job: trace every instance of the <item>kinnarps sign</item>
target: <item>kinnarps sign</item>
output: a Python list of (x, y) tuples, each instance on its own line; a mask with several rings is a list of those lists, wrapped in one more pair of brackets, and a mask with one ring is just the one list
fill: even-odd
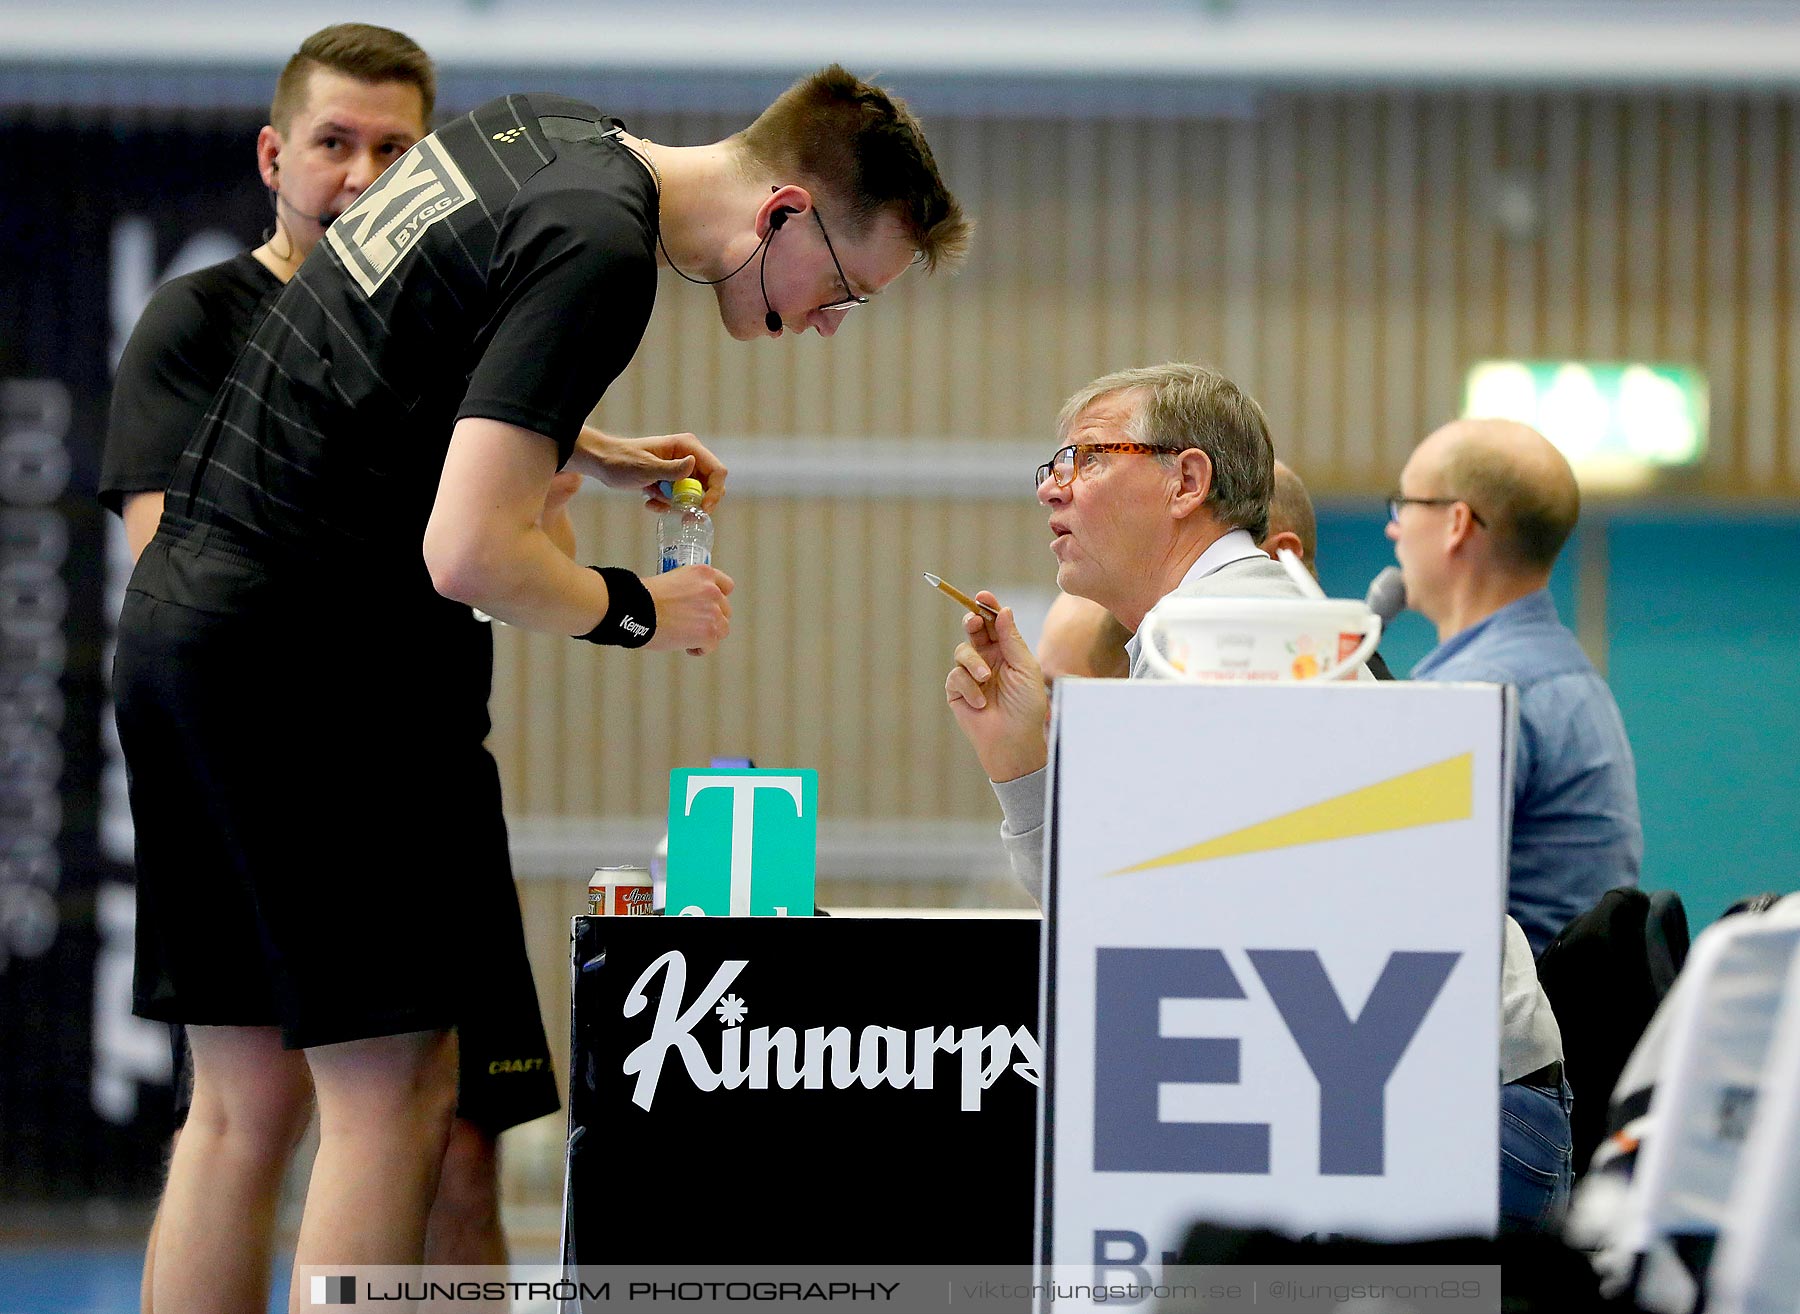
[(999, 919), (707, 917), (576, 919), (569, 1177), (571, 1263), (798, 1262), (1029, 1264), (1031, 1251), (1035, 1114), (1041, 1065), (1036, 1038), (1038, 922)]
[[(1036, 1086), (1040, 1056), (1037, 1040), (1025, 1026), (946, 1025), (896, 1026), (873, 1021), (861, 1026), (793, 1025), (790, 1019), (752, 1024), (750, 1001), (731, 989), (750, 965), (748, 958), (724, 959), (705, 984), (689, 995), (687, 956), (673, 949), (656, 958), (638, 977), (626, 995), (621, 1017), (635, 1019), (655, 1001), (650, 1034), (626, 1054), (620, 1071), (634, 1078), (632, 1103), (650, 1111), (671, 1054), (695, 1091), (864, 1089), (931, 1090), (947, 1081), (959, 1092), (960, 1108), (972, 1112), (981, 1109), (983, 1092), (1009, 1071)], [(694, 1032), (710, 1012), (720, 1025), (710, 1048)], [(940, 1074), (939, 1055), (949, 1070)]]
[(1174, 1247), (1186, 1225), (1201, 1219), (1385, 1235), (1491, 1230), (1496, 1217), (1499, 931), (1503, 900), (1506, 691), (1486, 686), (1245, 687), (1078, 681), (1059, 691), (1047, 956), (1052, 971), (1044, 1072), (1054, 1135), (1044, 1151), (1041, 1256), (1059, 1264), (1137, 1264)]

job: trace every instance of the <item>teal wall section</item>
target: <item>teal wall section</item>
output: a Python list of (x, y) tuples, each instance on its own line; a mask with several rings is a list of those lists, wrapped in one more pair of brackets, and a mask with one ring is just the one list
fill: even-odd
[[(1362, 598), (1374, 576), (1387, 566), (1395, 564), (1392, 543), (1385, 537), (1386, 507), (1380, 502), (1365, 503), (1323, 504), (1317, 507), (1318, 535), (1317, 563), (1320, 581), (1332, 597)], [(1415, 662), (1436, 644), (1435, 629), (1415, 612), (1403, 612), (1383, 638), (1379, 650), (1397, 676), (1404, 677)]]
[(1695, 931), (1740, 897), (1765, 890), (1788, 892), (1800, 888), (1800, 690), (1795, 683), (1800, 656), (1800, 518), (1642, 518), (1613, 520), (1608, 537), (1609, 676), (1636, 753), (1646, 844), (1644, 884), (1681, 892)]

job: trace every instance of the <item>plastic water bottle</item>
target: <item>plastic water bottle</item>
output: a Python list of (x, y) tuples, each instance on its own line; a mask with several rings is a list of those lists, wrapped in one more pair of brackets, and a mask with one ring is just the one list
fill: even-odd
[(704, 488), (699, 480), (687, 478), (674, 482), (671, 499), (673, 506), (659, 517), (660, 572), (667, 572), (686, 565), (710, 564), (714, 533), (713, 519), (701, 506)]

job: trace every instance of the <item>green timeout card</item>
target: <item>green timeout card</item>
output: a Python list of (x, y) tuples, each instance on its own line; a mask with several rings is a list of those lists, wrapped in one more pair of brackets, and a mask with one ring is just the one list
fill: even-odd
[(817, 838), (817, 772), (809, 769), (679, 769), (671, 772), (665, 900), (667, 915), (752, 916), (811, 916), (814, 910)]

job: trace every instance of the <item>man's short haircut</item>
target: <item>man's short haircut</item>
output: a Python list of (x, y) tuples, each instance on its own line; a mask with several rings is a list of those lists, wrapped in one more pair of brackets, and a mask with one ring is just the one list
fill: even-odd
[(403, 82), (415, 86), (421, 95), (423, 124), (429, 127), (434, 110), (436, 87), (434, 65), (424, 50), (404, 34), (388, 28), (362, 23), (343, 23), (326, 27), (308, 37), (288, 62), (279, 77), (270, 110), (270, 124), (285, 136), (295, 115), (307, 104), (312, 71), (322, 67), (365, 83)]
[(928, 272), (957, 262), (967, 250), (973, 226), (943, 182), (921, 126), (904, 102), (834, 64), (795, 83), (738, 136), (749, 158), (776, 175), (792, 173), (799, 184), (821, 187), (834, 204), (845, 206), (851, 231), (863, 233), (883, 211), (895, 214)]
[(1273, 490), (1273, 447), (1266, 418), (1259, 404), (1218, 371), (1195, 364), (1174, 362), (1120, 371), (1093, 381), (1065, 402), (1058, 419), (1058, 432), (1065, 437), (1080, 414), (1103, 397), (1132, 390), (1142, 395), (1130, 425), (1133, 439), (1172, 454), (1192, 448), (1205, 452), (1213, 466), (1213, 479), (1206, 503), (1215, 518), (1228, 527), (1246, 529), (1259, 544), (1267, 535), (1269, 505)]
[(1277, 464), (1274, 469), (1267, 535), (1285, 531), (1293, 532), (1300, 541), (1302, 563), (1316, 574), (1317, 527), (1315, 511), (1306, 487), (1296, 472), (1284, 464)]
[(1529, 571), (1549, 571), (1572, 533), (1579, 516), (1579, 490), (1573, 477), (1555, 484), (1531, 477), (1531, 473), (1505, 458), (1503, 451), (1484, 443), (1466, 441), (1455, 444), (1446, 455), (1442, 473), (1448, 493), (1463, 500), (1483, 518), (1498, 562)]

